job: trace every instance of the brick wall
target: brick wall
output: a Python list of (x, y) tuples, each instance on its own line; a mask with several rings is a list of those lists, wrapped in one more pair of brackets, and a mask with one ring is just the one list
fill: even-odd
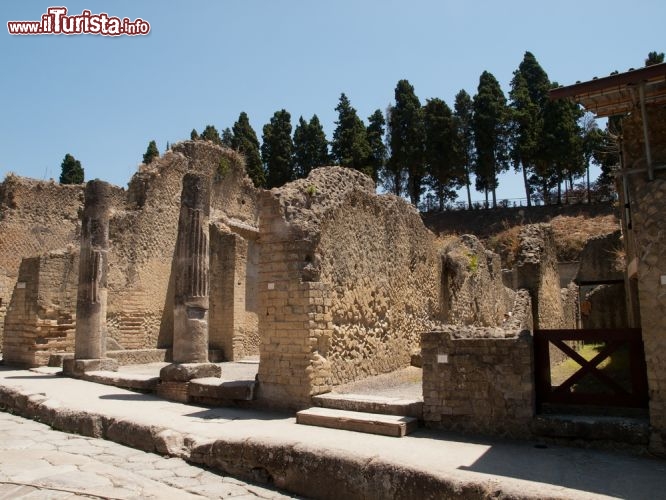
[(32, 257), (54, 250), (64, 248), (71, 244), (78, 248), (79, 212), (83, 203), (83, 185), (63, 185), (50, 181), (41, 181), (20, 177), (10, 174), (0, 185), (0, 297), (2, 301), (0, 308), (0, 343), (2, 343), (5, 314), (17, 281), (19, 267), (23, 257)]
[(5, 320), (6, 332), (3, 343), (3, 357), (6, 363), (27, 366), (38, 366), (47, 364), (51, 352), (73, 352), (74, 348), (76, 293), (78, 274), (78, 252), (61, 251), (23, 259), (19, 269), (18, 277)]
[[(631, 229), (625, 228), (625, 238), (629, 243), (629, 263), (635, 258), (638, 295), (640, 303), (640, 314), (647, 368), (651, 433), (650, 448), (655, 453), (666, 455), (666, 286), (662, 282), (666, 272), (666, 189), (666, 170), (657, 170), (653, 181), (649, 181), (646, 171), (628, 176), (628, 199), (621, 201), (630, 203)], [(640, 114), (635, 112), (623, 121), (623, 136), (622, 141), (623, 153), (627, 167), (646, 167)], [(654, 165), (666, 166), (666, 108), (650, 107), (648, 114), (650, 139)], [(631, 242), (635, 243), (633, 251)]]
[(257, 305), (257, 286), (258, 246), (255, 240), (245, 238), (218, 225), (212, 225), (211, 230), (210, 246), (211, 252), (210, 270), (211, 276), (209, 322), (209, 341), (211, 349), (221, 349), (226, 360), (236, 360), (259, 354), (259, 343)]
[(354, 170), (338, 167), (326, 167), (312, 171), (309, 177), (263, 194), (261, 198), (259, 280), (259, 327), (262, 337), (259, 373), (261, 398), (294, 407), (308, 405), (312, 395), (329, 391), (332, 385), (392, 370), (410, 364), (410, 351), (419, 348), (419, 333), (432, 327), (441, 314), (441, 259), (434, 243), (434, 236), (423, 226), (417, 211), (403, 200), (393, 196), (377, 196), (371, 179)]
[(456, 431), (525, 438), (530, 436), (531, 423), (535, 412), (534, 393), (534, 373), (530, 301), (528, 292), (522, 291), (517, 293), (512, 319), (503, 327), (480, 327), (448, 325), (421, 335), (423, 373), (423, 418), (427, 427)]

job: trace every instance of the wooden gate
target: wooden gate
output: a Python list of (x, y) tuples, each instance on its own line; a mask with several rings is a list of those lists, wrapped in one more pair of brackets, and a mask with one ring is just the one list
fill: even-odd
[[(544, 404), (569, 405), (592, 405), (614, 407), (646, 408), (648, 403), (648, 394), (645, 359), (640, 329), (580, 330), (535, 330), (534, 335), (536, 400), (538, 410)], [(551, 350), (556, 353), (559, 350), (580, 366), (554, 386), (551, 377)], [(577, 342), (581, 345), (594, 345), (598, 353), (589, 359), (584, 358), (572, 345)], [(623, 375), (621, 379), (611, 376), (608, 367), (614, 362), (621, 365)], [(622, 359), (621, 363), (614, 361), (613, 357)], [(593, 384), (583, 383), (584, 379)]]

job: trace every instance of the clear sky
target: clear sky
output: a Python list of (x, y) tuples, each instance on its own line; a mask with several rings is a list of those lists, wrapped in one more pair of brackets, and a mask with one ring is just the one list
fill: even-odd
[[(38, 1), (3, 1), (0, 5), (2, 28), (0, 44), (0, 179), (10, 172), (41, 179), (58, 178), (63, 157), (69, 152), (83, 163), (87, 179), (100, 178), (125, 187), (140, 162), (150, 140), (156, 140), (161, 153), (168, 142), (187, 139), (193, 127), (200, 132), (208, 123), (220, 130), (232, 126), (241, 111), (246, 111), (258, 136), (275, 111), (284, 108), (292, 114), (292, 122), (318, 114), (330, 141), (335, 126), (337, 101), (343, 91), (364, 120), (377, 108), (384, 110), (392, 101), (396, 81), (407, 78), (424, 104), (426, 98), (439, 97), (451, 105), (460, 88), (474, 96), (481, 72), (491, 71), (508, 94), (510, 78), (527, 50), (532, 52), (553, 81), (569, 84), (641, 66), (649, 51), (665, 51), (664, 25), (666, 4), (663, 0), (562, 0), (546, 2), (537, 0), (199, 0), (190, 2), (167, 0), (62, 1), (57, 3)], [(10, 36), (5, 22), (12, 20), (38, 20), (52, 5), (64, 5), (72, 15), (86, 10), (132, 20), (140, 18), (150, 23), (151, 31), (147, 36), (50, 35)], [(498, 194), (499, 199), (525, 196), (518, 178), (502, 178)]]

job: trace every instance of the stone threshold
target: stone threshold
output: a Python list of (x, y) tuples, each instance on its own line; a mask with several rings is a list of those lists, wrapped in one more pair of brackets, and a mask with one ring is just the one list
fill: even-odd
[(408, 399), (392, 397), (358, 394), (345, 394), (332, 392), (311, 397), (313, 405), (324, 408), (380, 414), (412, 417), (422, 421), (423, 409), (423, 399)]

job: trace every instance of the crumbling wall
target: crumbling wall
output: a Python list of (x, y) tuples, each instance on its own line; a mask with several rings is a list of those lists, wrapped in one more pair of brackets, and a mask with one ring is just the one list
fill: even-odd
[[(187, 141), (176, 145), (163, 156), (150, 164), (141, 166), (130, 182), (127, 192), (120, 188), (113, 188), (109, 228), (110, 247), (109, 252), (107, 322), (109, 339), (117, 349), (140, 349), (171, 346), (173, 329), (171, 267), (174, 253), (183, 175), (189, 171), (203, 173), (211, 179), (211, 220), (244, 239), (250, 235), (256, 241), (257, 191), (245, 173), (243, 158), (238, 153), (205, 141)], [(69, 186), (9, 176), (0, 188), (0, 316), (9, 301), (9, 294), (14, 288), (21, 259), (70, 244), (79, 248), (79, 214), (83, 200), (83, 186)], [(246, 337), (239, 353), (256, 353), (258, 341), (256, 313), (256, 301), (247, 301), (255, 311), (232, 310), (244, 316), (244, 320), (232, 319), (243, 326)], [(234, 270), (234, 279), (245, 282), (244, 271), (252, 273), (246, 295), (251, 296), (256, 285), (256, 266), (241, 264), (242, 268)], [(256, 242), (245, 244), (253, 249), (249, 253), (252, 262), (257, 262)]]
[(38, 257), (24, 258), (20, 265), (16, 284), (5, 320), (6, 332), (3, 343), (3, 358), (6, 363), (24, 366), (34, 366), (47, 365), (50, 352), (72, 352), (74, 348), (75, 318), (78, 277), (78, 251), (70, 249), (51, 252)]
[[(650, 399), (649, 406), (651, 431), (650, 448), (654, 453), (666, 454), (666, 334), (666, 248), (666, 170), (656, 170), (652, 181), (648, 180), (647, 171), (627, 176), (627, 189), (629, 197), (623, 201), (628, 204), (631, 226), (626, 238), (635, 242), (637, 278), (640, 313)], [(627, 168), (646, 167), (642, 125), (639, 111), (637, 110), (623, 120), (622, 150)], [(666, 107), (648, 106), (648, 125), (653, 163), (657, 166), (666, 166)]]
[(79, 212), (83, 203), (83, 185), (63, 185), (50, 181), (40, 181), (9, 174), (0, 185), (0, 343), (2, 343), (5, 314), (17, 281), (19, 268), (23, 258), (35, 256), (73, 244), (78, 246), (79, 232)]
[(225, 360), (236, 360), (259, 354), (259, 342), (257, 304), (258, 245), (255, 238), (245, 238), (220, 225), (211, 225), (210, 250), (211, 254), (210, 267), (211, 277), (210, 281), (209, 340), (210, 348), (222, 350)]
[(621, 233), (618, 229), (618, 231), (604, 235), (591, 238), (586, 244), (580, 256), (579, 268), (575, 279), (578, 284), (606, 282), (609, 281), (623, 281), (623, 265)]
[(532, 297), (532, 306), (535, 329), (555, 329), (565, 327), (564, 314), (552, 227), (547, 224), (526, 225), (519, 234), (520, 250), (516, 263), (515, 271), (516, 289), (527, 289)]
[(582, 315), (582, 327), (588, 329), (606, 329), (629, 328), (627, 318), (626, 297), (624, 284), (612, 284), (610, 285), (598, 285), (586, 293), (583, 304), (584, 312)]
[(447, 244), (443, 252), (442, 277), (443, 315), (447, 323), (481, 326), (496, 326), (502, 324), (513, 304), (514, 292), (504, 286), (499, 255), (485, 249), (477, 237), (470, 235), (464, 235)]
[(261, 397), (293, 406), (309, 404), (309, 396), (330, 390), (331, 385), (398, 368), (409, 364), (411, 350), (418, 347), (420, 332), (431, 327), (440, 314), (440, 259), (431, 233), (424, 227), (416, 210), (405, 201), (394, 196), (377, 196), (371, 179), (355, 170), (339, 167), (324, 167), (313, 171), (309, 177), (263, 193), (260, 222), (261, 244), (259, 274), (259, 329), (262, 335), (260, 369)]
[(530, 436), (531, 422), (535, 412), (534, 367), (532, 337), (530, 332), (532, 325), (530, 297), (526, 290), (517, 291), (511, 319), (501, 327), (481, 327), (449, 325), (421, 334), (423, 373), (423, 418), (427, 427), (459, 431), (526, 438)]
[(107, 321), (110, 336), (125, 349), (136, 349), (150, 347), (171, 347), (173, 331), (173, 284), (170, 279), (176, 239), (182, 178), (187, 171), (202, 173), (211, 179), (211, 221), (220, 220), (232, 223), (238, 221), (252, 225), (256, 224), (256, 190), (245, 174), (243, 159), (235, 152), (206, 141), (187, 141), (173, 146), (164, 156), (140, 168), (131, 180), (124, 210), (115, 210), (110, 219), (109, 291)]

